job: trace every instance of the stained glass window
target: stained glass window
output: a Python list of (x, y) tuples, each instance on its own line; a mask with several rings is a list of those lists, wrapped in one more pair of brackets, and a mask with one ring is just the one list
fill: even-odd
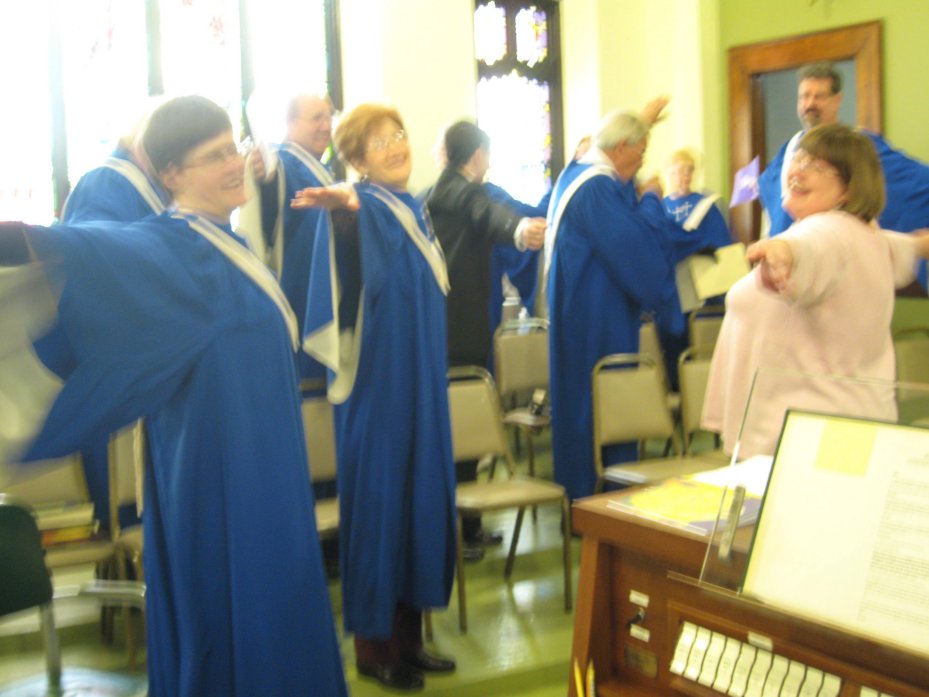
[(499, 7), (492, 1), (476, 8), (474, 17), (475, 27), (475, 50), (477, 59), (487, 65), (492, 65), (503, 58), (507, 52), (507, 37), (506, 12), (503, 7)]
[(518, 61), (532, 68), (547, 58), (548, 40), (547, 17), (545, 12), (533, 6), (519, 10), (515, 17), (516, 55)]
[(58, 4), (58, 23), (64, 30), (60, 31), (61, 68), (67, 148), (68, 178), (73, 184), (83, 172), (99, 165), (112, 151), (120, 137), (128, 135), (146, 109), (148, 100), (145, 7), (145, 0), (85, 0), (81, 2), (63, 2)]
[(229, 111), (235, 125), (240, 121), (242, 96), (241, 83), (241, 57), (238, 0), (160, 0), (161, 9), (162, 59), (162, 76), (165, 93), (169, 95), (199, 94), (211, 99)]
[(520, 76), (514, 72), (509, 75), (481, 79), (478, 84), (478, 120), (481, 126), (491, 137), (491, 179), (518, 200), (533, 204), (539, 201), (551, 185), (551, 152), (552, 148), (551, 123), (549, 116), (550, 90), (547, 83)]
[(486, 2), (478, 1), (475, 11), (475, 43), (478, 62), (477, 109), (478, 124), (491, 136), (491, 166), (489, 178), (517, 199), (530, 204), (536, 204), (551, 186), (563, 163), (560, 108), (560, 76), (557, 69), (557, 4), (551, 1), (497, 0)]

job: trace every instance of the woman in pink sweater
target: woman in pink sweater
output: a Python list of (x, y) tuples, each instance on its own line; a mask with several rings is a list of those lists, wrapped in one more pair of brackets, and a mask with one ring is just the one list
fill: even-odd
[(816, 377), (822, 375), (894, 380), (895, 364), (890, 328), (896, 289), (913, 279), (916, 249), (912, 237), (880, 232), (875, 223), (886, 197), (880, 163), (869, 139), (847, 126), (836, 124), (813, 128), (804, 136), (789, 169), (785, 208), (797, 221), (780, 236), (751, 245), (746, 255), (756, 268), (731, 288), (726, 298), (726, 315), (714, 354), (704, 407), (703, 426), (721, 434), (725, 451), (732, 454), (751, 392), (751, 405), (739, 448), (739, 459), (758, 454), (773, 454), (786, 409), (793, 408), (882, 419), (896, 420), (894, 393), (888, 386)]

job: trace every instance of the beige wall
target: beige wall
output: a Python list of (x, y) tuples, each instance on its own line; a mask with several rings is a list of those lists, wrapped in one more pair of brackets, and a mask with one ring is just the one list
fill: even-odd
[[(566, 147), (571, 148), (581, 135), (594, 129), (603, 114), (615, 109), (639, 109), (653, 97), (665, 93), (672, 98), (667, 119), (654, 129), (643, 171), (647, 175), (662, 171), (671, 152), (682, 147), (691, 147), (700, 156), (718, 151), (719, 134), (708, 132), (706, 101), (708, 95), (716, 102), (715, 49), (718, 40), (717, 1), (712, 0), (561, 0), (563, 73)], [(709, 183), (713, 174), (718, 181), (719, 164), (706, 157), (703, 163)], [(703, 185), (698, 176), (697, 186)]]
[(346, 109), (366, 101), (384, 102), (396, 106), (404, 118), (413, 151), (414, 164), (410, 188), (415, 191), (431, 183), (437, 174), (432, 155), (432, 148), (441, 129), (454, 120), (475, 115), (476, 64), (473, 49), (472, 0), (341, 0), (343, 78)]

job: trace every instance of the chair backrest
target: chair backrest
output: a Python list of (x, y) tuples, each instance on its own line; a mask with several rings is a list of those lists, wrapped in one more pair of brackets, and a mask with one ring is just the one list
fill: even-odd
[(305, 439), (309, 462), (310, 475), (313, 482), (335, 480), (337, 471), (333, 410), (331, 405), (324, 394), (305, 396), (302, 403), (302, 411)]
[(14, 478), (3, 486), (3, 493), (13, 496), (33, 506), (44, 504), (67, 502), (82, 502), (89, 501), (89, 494), (84, 474), (82, 460), (78, 452), (63, 457), (36, 462), (19, 467)]
[(674, 421), (667, 401), (663, 375), (650, 355), (636, 354), (613, 354), (598, 361), (593, 370), (592, 378), (594, 441), (595, 461), (598, 471), (602, 471), (601, 448), (607, 445), (626, 442), (635, 442), (647, 439), (668, 439), (674, 435)]
[(108, 446), (108, 466), (109, 516), (111, 533), (114, 538), (120, 535), (119, 510), (124, 505), (134, 504), (138, 513), (142, 511), (144, 469), (146, 454), (145, 430), (141, 419), (110, 435)]
[(0, 493), (0, 617), (51, 602), (53, 592), (50, 575), (46, 567), (41, 539), (35, 520), (27, 504)]
[(510, 395), (539, 388), (547, 388), (549, 383), (549, 352), (547, 324), (544, 320), (531, 318), (502, 323), (494, 333), (494, 365), (497, 389), (503, 398)]
[(688, 324), (689, 344), (698, 356), (711, 356), (715, 347), (725, 313), (725, 307), (721, 305), (711, 305), (693, 311), (688, 318)]
[(472, 367), (452, 368), (449, 372), (449, 386), (448, 390), (453, 454), (455, 462), (478, 459), (487, 454), (505, 458), (508, 472), (512, 474), (514, 465), (508, 447), (503, 425), (503, 417), (496, 388), (490, 375), (484, 368)]
[(685, 444), (685, 452), (689, 453), (693, 435), (701, 430), (701, 421), (703, 405), (709, 374), (711, 359), (703, 356), (690, 347), (682, 353), (679, 359), (679, 371), (681, 402), (681, 421)]
[(642, 321), (639, 334), (639, 354), (650, 358), (655, 365), (662, 380), (662, 384), (666, 393), (671, 393), (671, 388), (664, 356), (655, 322), (650, 316)]
[(914, 327), (897, 331), (894, 335), (893, 339), (896, 362), (897, 381), (910, 382), (929, 383), (929, 327)]

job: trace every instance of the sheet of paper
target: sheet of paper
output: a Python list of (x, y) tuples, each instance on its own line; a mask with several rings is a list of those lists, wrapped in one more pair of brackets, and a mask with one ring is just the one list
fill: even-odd
[(790, 412), (779, 444), (757, 528), (743, 591), (784, 609), (929, 655), (929, 514), (929, 430), (799, 412)]

